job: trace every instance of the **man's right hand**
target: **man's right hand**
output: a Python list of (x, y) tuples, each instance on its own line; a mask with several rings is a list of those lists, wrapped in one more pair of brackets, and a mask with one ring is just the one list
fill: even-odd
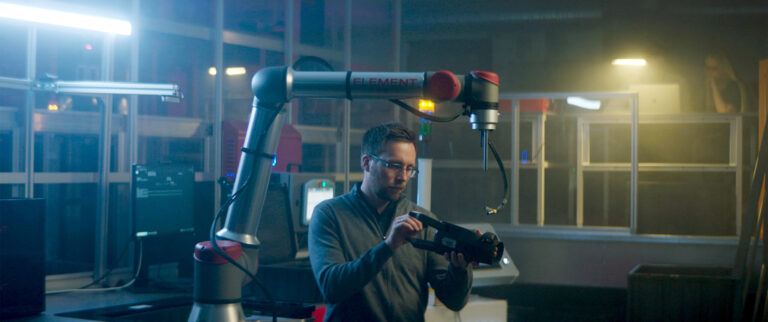
[(385, 241), (387, 244), (393, 251), (404, 244), (408, 242), (408, 239), (413, 238), (423, 229), (422, 223), (418, 220), (406, 214), (395, 218), (388, 233)]

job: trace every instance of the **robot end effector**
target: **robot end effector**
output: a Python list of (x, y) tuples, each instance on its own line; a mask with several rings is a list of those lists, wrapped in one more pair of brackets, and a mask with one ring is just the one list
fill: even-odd
[(410, 242), (414, 247), (443, 254), (450, 252), (456, 252), (464, 254), (465, 258), (468, 262), (484, 263), (497, 266), (503, 255), (504, 245), (495, 234), (489, 232), (479, 235), (465, 228), (449, 223), (436, 220), (420, 213), (410, 212), (409, 215), (422, 222), (423, 225), (432, 227), (437, 230), (432, 241), (417, 239), (411, 239)]

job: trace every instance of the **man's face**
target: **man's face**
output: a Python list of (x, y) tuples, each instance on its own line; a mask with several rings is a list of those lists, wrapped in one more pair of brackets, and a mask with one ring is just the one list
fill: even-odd
[[(364, 178), (373, 189), (372, 189), (378, 198), (387, 201), (395, 201), (399, 199), (401, 194), (404, 190), (410, 178), (410, 174), (403, 170), (398, 170), (387, 167), (384, 163), (370, 156), (367, 155), (363, 157), (363, 167), (366, 172)], [(395, 141), (387, 143), (383, 151), (376, 156), (391, 164), (398, 164), (405, 168), (416, 167), (416, 151), (414, 145), (408, 142), (400, 142)]]

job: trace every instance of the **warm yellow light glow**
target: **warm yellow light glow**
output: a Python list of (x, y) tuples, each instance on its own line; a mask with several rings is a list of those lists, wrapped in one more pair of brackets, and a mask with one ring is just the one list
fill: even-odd
[[(225, 74), (229, 76), (233, 76), (242, 75), (246, 74), (247, 71), (245, 67), (229, 67), (225, 69)], [(217, 71), (215, 67), (210, 67), (208, 71), (209, 75), (215, 76), (217, 73)]]
[(240, 75), (244, 75), (246, 72), (246, 68), (244, 67), (227, 67), (225, 71), (226, 75), (231, 76)]
[(614, 59), (612, 63), (613, 65), (630, 66), (646, 66), (647, 63), (645, 59), (641, 58), (621, 58), (619, 59)]
[(47, 108), (50, 111), (58, 111), (58, 105), (56, 104), (49, 104)]
[(422, 112), (430, 112), (434, 113), (434, 102), (433, 102), (429, 100), (419, 100), (419, 110)]
[(127, 21), (114, 19), (104, 18), (54, 10), (24, 6), (6, 3), (0, 3), (0, 18), (4, 18), (69, 27), (111, 33), (125, 35), (131, 35), (131, 23)]

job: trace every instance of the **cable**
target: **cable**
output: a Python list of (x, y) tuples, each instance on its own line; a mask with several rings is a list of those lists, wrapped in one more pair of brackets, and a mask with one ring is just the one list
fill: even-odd
[(273, 321), (276, 321), (277, 309), (277, 304), (264, 284), (251, 272), (233, 259), (222, 250), (216, 243), (217, 237), (215, 233), (217, 225), (222, 213), (235, 201), (242, 191), (244, 191), (251, 181), (251, 176), (249, 176), (241, 188), (236, 191), (220, 208), (213, 220), (209, 234), (209, 238), (211, 241), (214, 251), (227, 260), (227, 261), (235, 266), (251, 278), (262, 291), (271, 303), (273, 308)]
[[(114, 266), (113, 268), (109, 268), (104, 274), (90, 283), (79, 288), (81, 289), (85, 289), (100, 282), (102, 280), (110, 275), (114, 269)], [(126, 254), (129, 247), (134, 238), (131, 238), (125, 245), (118, 256), (117, 260), (115, 261), (118, 263), (122, 260), (124, 255)]]
[(139, 250), (139, 256), (138, 265), (133, 277), (130, 281), (123, 285), (119, 286), (105, 288), (85, 289), (81, 288), (75, 289), (67, 289), (63, 290), (46, 292), (45, 295), (49, 295), (66, 293), (75, 292), (96, 292), (116, 290), (124, 289), (131, 286), (137, 279), (140, 273), (143, 259), (143, 247), (142, 240), (138, 238)]
[(461, 111), (457, 114), (452, 116), (444, 116), (446, 117), (436, 116), (424, 113), (410, 106), (406, 103), (398, 99), (390, 99), (390, 103), (391, 102), (412, 113), (420, 117), (431, 121), (438, 122), (450, 122), (456, 119), (467, 112), (466, 107), (467, 106), (463, 106)]
[[(391, 102), (422, 118), (436, 122), (451, 122), (467, 112), (466, 105), (462, 106), (462, 111), (456, 115), (445, 117), (440, 117), (424, 113), (410, 106), (401, 100), (395, 99), (390, 99)], [(499, 166), (501, 172), (504, 185), (504, 192), (502, 201), (495, 209), (485, 205), (486, 215), (492, 215), (497, 214), (508, 202), (508, 182), (505, 169), (500, 157), (493, 145), (489, 140), (488, 144)]]
[(493, 145), (489, 140), (488, 144), (496, 160), (498, 165), (501, 172), (504, 185), (504, 191), (503, 198), (500, 204), (495, 208), (490, 208), (489, 206), (485, 206), (486, 214), (491, 215), (497, 214), (508, 202), (508, 181), (504, 166), (502, 161), (499, 155)]
[[(269, 291), (256, 275), (251, 272), (224, 252), (217, 244), (216, 228), (219, 220), (223, 212), (228, 209), (230, 205), (234, 202), (251, 182), (252, 177), (251, 177), (250, 173), (243, 185), (236, 191), (232, 195), (220, 208), (217, 212), (213, 220), (209, 233), (209, 238), (215, 252), (242, 271), (260, 288), (272, 305), (272, 315), (273, 321), (277, 321), (277, 304)], [(264, 134), (264, 132), (257, 134), (260, 136), (256, 142), (262, 142), (261, 138)], [(274, 123), (274, 117), (268, 124)]]

